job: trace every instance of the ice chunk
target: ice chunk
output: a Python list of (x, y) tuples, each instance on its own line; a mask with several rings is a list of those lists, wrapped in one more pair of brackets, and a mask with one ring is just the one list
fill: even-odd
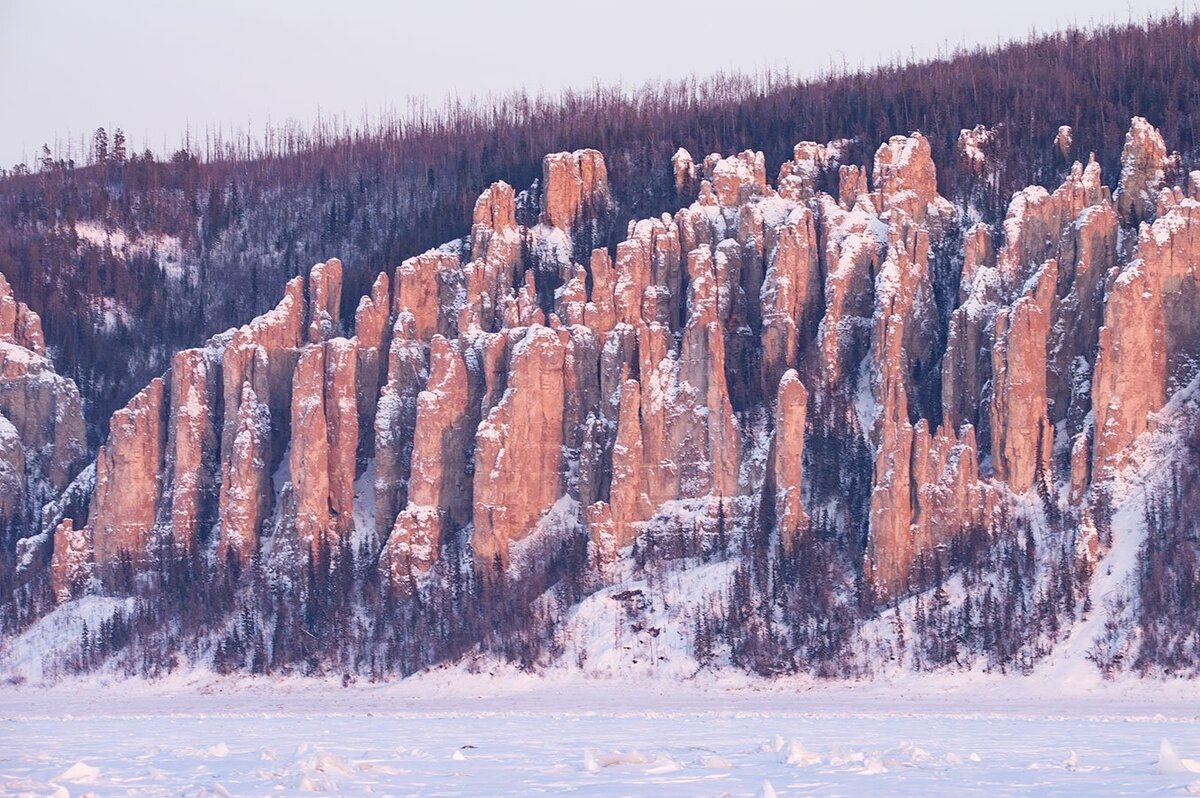
[(88, 765), (82, 761), (78, 761), (57, 777), (57, 780), (78, 783), (94, 783), (100, 775), (100, 769), (96, 767)]
[(758, 798), (777, 798), (777, 794), (769, 780), (764, 780), (758, 794)]
[(1184, 759), (1180, 757), (1174, 747), (1166, 738), (1161, 739), (1157, 768), (1157, 773), (1165, 774), (1200, 773), (1200, 761), (1192, 759)]
[(803, 767), (815, 764), (820, 763), (821, 757), (816, 753), (806, 750), (802, 743), (798, 740), (793, 740), (781, 754), (781, 761), (785, 764)]

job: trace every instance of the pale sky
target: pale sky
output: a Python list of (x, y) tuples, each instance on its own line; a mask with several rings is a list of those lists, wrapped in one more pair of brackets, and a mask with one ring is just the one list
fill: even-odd
[(794, 74), (809, 76), (830, 65), (870, 66), (899, 57), (927, 57), (948, 46), (995, 43), (1068, 26), (1129, 21), (1178, 9), (1194, 14), (1200, 0), (1005, 0), (1001, 2), (944, 0), (867, 1), (693, 0), (675, 5), (657, 0), (614, 0), (585, 4), (570, 1), (512, 0), (506, 2), (303, 0), (0, 0), (0, 166), (33, 158), (43, 142), (66, 142), (101, 126), (124, 129), (133, 148), (177, 149), (186, 128), (261, 131), (268, 120), (311, 122), (318, 113), (359, 116), (392, 107), (402, 109), (410, 95), (441, 102), (449, 95), (586, 86), (595, 81), (636, 85), (650, 79), (787, 65)]

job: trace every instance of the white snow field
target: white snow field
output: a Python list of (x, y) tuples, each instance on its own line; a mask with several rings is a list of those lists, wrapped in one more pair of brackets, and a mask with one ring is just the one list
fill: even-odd
[(863, 684), (762, 683), (731, 679), (694, 684), (537, 678), (508, 674), (493, 678), (449, 670), (382, 686), (306, 680), (220, 682), (191, 676), (157, 683), (85, 681), (49, 688), (0, 688), (0, 794), (41, 796), (274, 795), (589, 796), (1176, 795), (1200, 791), (1200, 692), (1186, 682), (1097, 684), (1079, 687), (974, 675), (901, 679)]

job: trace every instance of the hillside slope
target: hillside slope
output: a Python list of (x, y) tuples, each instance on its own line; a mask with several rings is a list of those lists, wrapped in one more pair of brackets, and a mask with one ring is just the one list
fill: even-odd
[[(195, 661), (220, 671), (406, 673), (440, 662), (509, 660), (525, 668), (562, 666), (617, 673), (733, 666), (764, 674), (860, 675), (898, 667), (1033, 671), (1053, 665), (1192, 674), (1196, 666), (1195, 550), (1188, 511), (1194, 504), (1200, 241), (1200, 178), (1144, 118), (1134, 117), (1123, 139), (1115, 193), (1095, 160), (1070, 166), (1053, 192), (1034, 185), (1015, 193), (1001, 225), (978, 221), (975, 206), (942, 196), (930, 141), (920, 133), (888, 138), (867, 165), (852, 162), (846, 142), (797, 144), (771, 184), (762, 152), (671, 158), (674, 191), (688, 202), (675, 213), (630, 222), (615, 249), (606, 248), (616, 212), (605, 156), (593, 149), (547, 155), (537, 187), (523, 194), (498, 181), (478, 196), (469, 233), (378, 274), (368, 293), (347, 301), (342, 262), (330, 259), (287, 283), (281, 303), (254, 321), (173, 356), (171, 366), (114, 415), (95, 463), (56, 505), (28, 541), (6, 617), (8, 668), (44, 678), (100, 667), (153, 675)], [(956, 151), (984, 186), (995, 182), (989, 129), (963, 129)]]
[[(499, 179), (522, 188), (540, 178), (543, 153), (591, 147), (605, 152), (618, 223), (604, 243), (614, 247), (624, 235), (625, 221), (673, 212), (693, 198), (677, 195), (668, 160), (678, 146), (699, 153), (761, 150), (771, 167), (790, 158), (794, 142), (846, 140), (843, 163), (868, 164), (877, 143), (898, 132), (922, 130), (938, 165), (939, 193), (994, 226), (1002, 221), (1012, 193), (1032, 183), (1054, 189), (1071, 162), (1093, 153), (1114, 188), (1123, 135), (1132, 115), (1148, 117), (1186, 157), (1198, 146), (1191, 112), (1200, 97), (1200, 21), (1179, 17), (1095, 31), (1070, 31), (930, 61), (797, 82), (786, 76), (730, 76), (622, 91), (604, 87), (559, 98), (505, 97), (489, 103), (458, 103), (444, 110), (425, 109), (367, 130), (277, 128), (260, 145), (190, 134), (175, 153), (126, 152), (111, 129), (90, 153), (49, 152), (36, 173), (0, 178), (0, 270), (45, 323), (47, 343), (63, 375), (75, 381), (83, 397), (93, 451), (106, 433), (107, 420), (181, 350), (270, 309), (280, 285), (335, 252), (345, 263), (345, 319), (380, 271), (466, 231), (479, 189)], [(975, 160), (955, 157), (960, 129), (988, 126), (987, 177), (981, 180)], [(520, 212), (523, 224), (533, 224), (538, 190)], [(1074, 135), (1050, 146), (1058, 124), (1071, 125)]]

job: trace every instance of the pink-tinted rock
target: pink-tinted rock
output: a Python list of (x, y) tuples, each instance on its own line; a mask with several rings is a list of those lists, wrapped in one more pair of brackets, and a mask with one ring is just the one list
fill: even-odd
[(416, 335), (415, 321), (411, 311), (403, 310), (396, 316), (388, 359), (388, 380), (381, 393), (375, 420), (375, 517), (377, 538), (387, 540), (397, 514), (407, 502), (413, 442), (417, 413), (417, 398), (424, 386), (427, 376), (424, 348)]
[(1165, 170), (1167, 166), (1167, 149), (1161, 134), (1143, 117), (1134, 117), (1126, 136), (1121, 158), (1121, 168), (1116, 197), (1117, 210), (1126, 224), (1133, 224), (1154, 218), (1157, 193), (1165, 184)]
[(802, 496), (803, 455), (806, 427), (808, 393), (795, 370), (788, 370), (783, 376), (777, 393), (776, 402), (773, 477), (776, 501), (776, 516), (781, 539), (786, 549), (791, 550), (807, 527), (808, 519), (803, 507)]
[(189, 349), (175, 354), (167, 380), (169, 391), (169, 408), (165, 467), (164, 500), (160, 516), (179, 552), (185, 552), (195, 544), (202, 526), (212, 522), (217, 498), (217, 434), (215, 417), (219, 384), (216, 362), (210, 362), (210, 353), (200, 349)]
[(543, 159), (542, 196), (542, 216), (547, 225), (565, 230), (571, 229), (588, 214), (594, 214), (610, 202), (606, 165), (602, 154), (596, 150), (585, 149), (569, 153), (564, 152), (548, 155)]
[(340, 309), (343, 269), (340, 259), (332, 259), (324, 263), (318, 263), (311, 269), (308, 283), (309, 295), (308, 312), (308, 342), (313, 343), (322, 342), (340, 334)]
[(51, 585), (56, 602), (61, 604), (86, 591), (94, 576), (95, 566), (92, 557), (92, 543), (88, 529), (75, 530), (71, 518), (63, 520), (55, 529), (53, 535), (53, 554), (50, 567)]
[(9, 283), (4, 275), (0, 273), (0, 342), (10, 343), (29, 350), (38, 355), (45, 355), (44, 337), (39, 316), (24, 303), (17, 300)]
[(474, 507), (474, 530), (472, 541), (477, 569), (492, 574), (496, 563), (507, 568), (513, 545), (529, 536), (560, 495), (566, 333), (537, 325), (529, 327), (511, 351), (506, 391), (479, 426), (475, 440)]
[(1048, 419), (1047, 370), (1048, 342), (1058, 276), (1058, 263), (1051, 259), (1042, 268), (1036, 282), (1010, 309), (1002, 310), (996, 317), (992, 364), (994, 397), (991, 418), (993, 463), (996, 478), (1007, 483), (1012, 493), (1021, 494), (1031, 489), (1039, 472), (1044, 480), (1049, 480), (1050, 456), (1053, 446), (1053, 428)]
[(163, 379), (156, 378), (123, 408), (115, 412), (110, 420), (108, 441), (101, 447), (96, 464), (96, 480), (89, 517), (95, 560), (101, 576), (107, 584), (115, 583), (125, 557), (136, 571), (145, 568), (151, 561), (155, 516), (163, 479), (166, 415)]
[(467, 464), (475, 422), (471, 412), (467, 368), (457, 343), (435, 335), (431, 348), (429, 381), (418, 397), (407, 506), (397, 517), (387, 544), (387, 566), (394, 581), (412, 574), (427, 572), (435, 562), (445, 535), (466, 525), (472, 518), (471, 485)]

